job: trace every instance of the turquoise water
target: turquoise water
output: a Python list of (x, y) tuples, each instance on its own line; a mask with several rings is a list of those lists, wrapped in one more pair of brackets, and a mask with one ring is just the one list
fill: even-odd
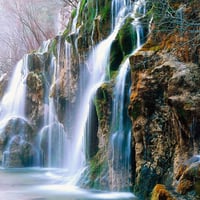
[(108, 192), (92, 191), (84, 190), (75, 186), (67, 184), (70, 180), (70, 177), (66, 177), (67, 171), (58, 169), (52, 169), (30, 168), (25, 168), (23, 169), (0, 169), (0, 194), (1, 200), (107, 200), (134, 200), (136, 199), (133, 194), (129, 193)]

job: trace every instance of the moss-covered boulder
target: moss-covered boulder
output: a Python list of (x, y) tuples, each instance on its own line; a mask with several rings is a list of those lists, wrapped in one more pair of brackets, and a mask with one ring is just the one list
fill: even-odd
[(120, 45), (123, 52), (124, 57), (125, 56), (131, 53), (132, 53), (133, 49), (135, 49), (137, 45), (137, 35), (135, 26), (131, 23), (131, 21), (126, 20), (129, 22), (127, 22), (123, 25), (119, 31), (118, 36)]
[(88, 50), (93, 44), (97, 44), (100, 40), (104, 39), (109, 34), (110, 30), (110, 24), (111, 16), (110, 18), (111, 12), (111, 1), (103, 1), (97, 0), (99, 1), (87, 0), (82, 0), (80, 3), (79, 11), (76, 24), (76, 30), (79, 30), (79, 34), (77, 36), (77, 43), (78, 49), (80, 53), (83, 53), (83, 51)]
[(123, 51), (122, 51), (120, 43), (118, 39), (115, 39), (112, 43), (110, 52), (109, 65), (109, 74), (111, 78), (112, 78), (114, 74), (115, 74), (117, 70), (118, 71), (120, 65), (123, 59)]

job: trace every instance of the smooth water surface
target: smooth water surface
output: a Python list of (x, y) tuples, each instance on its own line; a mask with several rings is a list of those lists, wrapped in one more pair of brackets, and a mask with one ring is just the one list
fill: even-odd
[(105, 199), (112, 200), (132, 200), (136, 199), (133, 194), (129, 193), (107, 192), (91, 191), (87, 191), (79, 188), (75, 186), (69, 184), (71, 178), (66, 176), (67, 172), (66, 170), (57, 169), (33, 168), (24, 168), (22, 169), (0, 169), (0, 199), (5, 200), (107, 200)]

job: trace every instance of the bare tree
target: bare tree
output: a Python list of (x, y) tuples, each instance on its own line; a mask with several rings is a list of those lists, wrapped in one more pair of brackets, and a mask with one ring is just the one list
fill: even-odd
[(11, 0), (2, 1), (0, 7), (1, 12), (0, 26), (1, 24), (0, 37), (0, 44), (2, 48), (0, 50), (0, 67), (10, 68), (14, 64), (21, 58), (24, 53), (30, 52), (39, 47), (43, 41), (53, 37), (57, 32), (57, 28), (56, 26), (58, 13), (60, 8), (60, 4), (55, 0), (50, 2), (47, 0), (17, 0), (19, 1)]
[(77, 0), (62, 0), (62, 2), (63, 2), (65, 6), (69, 6), (73, 8), (76, 8), (79, 1)]

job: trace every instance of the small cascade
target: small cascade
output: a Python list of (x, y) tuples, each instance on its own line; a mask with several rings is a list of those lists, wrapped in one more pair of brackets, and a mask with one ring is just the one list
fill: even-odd
[[(120, 69), (118, 75), (116, 79), (116, 83), (113, 91), (113, 104), (112, 113), (111, 136), (110, 142), (111, 148), (111, 170), (110, 174), (111, 178), (111, 188), (115, 190), (120, 190), (129, 189), (131, 186), (130, 176), (131, 172), (131, 130), (130, 121), (127, 115), (127, 101), (126, 97), (130, 95), (128, 94), (130, 86), (126, 81), (127, 74), (129, 67), (129, 56), (125, 61), (125, 62), (121, 64)], [(136, 32), (137, 38), (136, 48), (132, 54), (134, 54), (141, 46), (144, 41), (144, 37), (143, 28), (140, 23), (139, 18), (145, 14), (145, 1), (139, 0), (134, 3), (133, 8), (134, 13), (133, 14), (134, 21), (132, 22), (133, 28)]]
[(179, 27), (180, 34), (183, 35), (184, 30), (183, 26), (184, 28), (184, 16), (183, 15), (184, 11), (184, 7), (182, 5), (177, 11), (176, 16), (177, 14), (177, 24)]
[[(90, 102), (94, 95), (97, 88), (101, 85), (105, 78), (105, 68), (108, 61), (109, 50), (112, 40), (106, 40), (101, 43), (95, 47), (92, 51), (87, 63), (89, 74), (90, 74), (87, 81), (86, 85), (81, 89), (82, 93), (81, 102), (77, 110), (77, 114), (76, 121), (79, 123), (75, 124), (74, 131), (76, 134), (74, 138), (74, 142), (72, 145), (74, 149), (73, 155), (73, 159), (71, 161), (70, 165), (72, 166), (69, 168), (74, 170), (72, 171), (77, 171), (77, 170), (82, 168), (84, 164), (85, 160), (85, 153), (83, 148), (84, 136), (86, 130), (88, 115), (89, 117)], [(95, 62), (95, 67), (94, 65)]]
[(113, 31), (114, 29), (115, 28), (117, 24), (119, 24), (122, 19), (124, 19), (124, 17), (129, 9), (130, 9), (132, 4), (131, 1), (132, 0), (112, 0), (112, 25), (111, 27)]
[[(57, 56), (57, 60), (52, 54), (52, 56), (50, 64), (50, 80), (51, 86), (49, 90), (47, 89), (46, 93), (45, 94), (45, 98), (48, 104), (45, 108), (44, 115), (44, 125), (39, 134), (39, 147), (41, 152), (40, 165), (43, 166), (51, 168), (61, 168), (66, 167), (66, 161), (65, 159), (67, 139), (66, 132), (64, 128), (63, 124), (60, 123), (57, 114), (57, 105), (55, 102), (54, 97), (56, 97), (57, 93), (57, 85), (60, 84), (60, 79), (59, 81), (61, 69), (60, 62), (61, 42), (61, 38), (62, 37), (58, 36), (57, 53), (56, 58)], [(41, 46), (41, 52), (45, 52), (46, 46), (48, 45), (44, 45), (44, 49), (43, 50)]]
[(73, 20), (72, 25), (71, 32), (72, 34), (77, 33), (77, 26), (76, 28), (77, 25), (78, 17), (81, 4), (81, 2), (80, 0), (77, 6), (76, 13), (76, 14)]
[(40, 159), (42, 166), (48, 167), (53, 168), (51, 167), (61, 168), (65, 167), (65, 156), (66, 144), (67, 140), (65, 131), (63, 125), (58, 121), (55, 110), (53, 99), (49, 98), (49, 105), (48, 116), (44, 116), (48, 119), (44, 120), (46, 121), (46, 126), (44, 126), (40, 132), (40, 144), (41, 154), (42, 154)]
[(28, 71), (27, 67), (28, 59), (28, 55), (25, 55), (23, 59), (18, 62), (17, 64), (10, 83), (2, 99), (1, 104), (0, 121), (1, 119), (0, 126), (0, 137), (1, 141), (5, 146), (1, 151), (2, 155), (3, 155), (0, 161), (3, 167), (14, 167), (31, 166), (35, 164), (35, 160), (33, 154), (37, 155), (37, 151), (34, 146), (30, 143), (32, 136), (32, 130), (28, 122), (25, 118), (26, 94), (26, 84), (25, 82), (27, 77)]
[(42, 54), (46, 52), (48, 52), (48, 50), (51, 40), (50, 39), (48, 40), (43, 42), (41, 46), (39, 47), (38, 52)]
[(15, 116), (20, 116), (24, 117), (25, 100), (26, 90), (26, 85), (24, 82), (26, 78), (28, 73), (27, 64), (28, 59), (28, 55), (25, 55), (24, 58), (17, 63), (16, 67), (7, 90), (1, 102), (1, 106), (0, 119), (2, 120), (8, 118), (6, 117)]
[(117, 190), (124, 189), (130, 187), (131, 181), (130, 183), (130, 179), (131, 177), (129, 175), (131, 171), (131, 137), (130, 122), (127, 116), (126, 110), (127, 108), (125, 107), (126, 103), (127, 103), (125, 98), (126, 92), (125, 93), (126, 81), (127, 73), (129, 69), (129, 59), (126, 59), (126, 60), (122, 65), (120, 69), (119, 73), (117, 77), (116, 84), (114, 88), (113, 100), (112, 119), (111, 131), (112, 131), (111, 141), (112, 153), (112, 167), (113, 171), (111, 173), (111, 179), (112, 183), (111, 184), (113, 188), (113, 189)]

